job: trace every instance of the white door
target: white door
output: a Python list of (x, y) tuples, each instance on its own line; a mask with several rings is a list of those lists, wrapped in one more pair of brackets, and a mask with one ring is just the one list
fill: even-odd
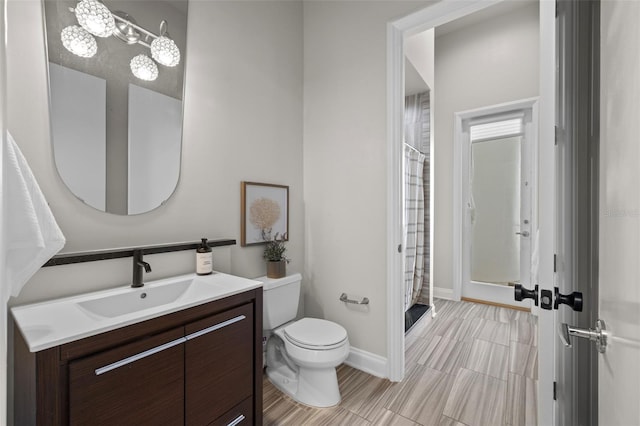
[(600, 131), (601, 139), (600, 167), (599, 258), (599, 302), (600, 318), (604, 320), (609, 334), (606, 352), (600, 356), (598, 367), (599, 425), (640, 425), (640, 24), (640, 1), (609, 0), (601, 2), (601, 93)]
[[(514, 134), (494, 132), (499, 135), (472, 139), (470, 145), (469, 197), (470, 213), (468, 217), (469, 241), (471, 253), (469, 285), (499, 285), (506, 286), (516, 284), (528, 286), (530, 282), (531, 230), (530, 188), (533, 183), (530, 176), (530, 149), (535, 145), (531, 135), (524, 130), (531, 126), (531, 110), (526, 110), (526, 116), (508, 120), (497, 116), (495, 120), (479, 126), (503, 127), (510, 121), (516, 122), (513, 130)], [(477, 126), (471, 124), (471, 135)], [(490, 298), (491, 294), (488, 290), (486, 296)], [(513, 111), (518, 114), (524, 111)]]
[(453, 219), (461, 234), (460, 245), (453, 250), (460, 255), (453, 261), (460, 269), (460, 282), (454, 282), (454, 292), (469, 300), (480, 300), (507, 305), (530, 307), (530, 301), (514, 301), (514, 284), (531, 285), (531, 246), (535, 233), (537, 217), (532, 212), (535, 205), (536, 179), (533, 167), (537, 150), (538, 98), (531, 98), (456, 113), (454, 157), (456, 161), (455, 175), (461, 177), (454, 185), (454, 198), (460, 204), (453, 211), (463, 213)]
[[(584, 143), (591, 131), (599, 132), (599, 152), (592, 156), (598, 160), (592, 163), (594, 182), (598, 189), (593, 218), (593, 231), (596, 282), (585, 299), (585, 306), (593, 303), (599, 321), (575, 327), (576, 323), (583, 320), (585, 312), (575, 314), (562, 305), (557, 312), (540, 310), (540, 424), (621, 425), (640, 425), (640, 286), (637, 282), (640, 271), (640, 181), (640, 146), (638, 142), (640, 109), (640, 54), (640, 32), (637, 27), (640, 16), (640, 3), (621, 0), (608, 0), (596, 5), (594, 19), (585, 23), (595, 28), (600, 24), (599, 41), (600, 64), (593, 75), (594, 81), (599, 81), (600, 89), (592, 90), (601, 97), (593, 106), (599, 110), (599, 119), (590, 120), (589, 114), (579, 115), (580, 106), (562, 107), (576, 100), (575, 94), (589, 90), (590, 64), (575, 59), (589, 49), (584, 36), (577, 28), (584, 25), (584, 2), (580, 7), (561, 5), (557, 37), (561, 40), (574, 37), (576, 41), (563, 43), (570, 48), (583, 50), (577, 55), (558, 52), (559, 85), (557, 89), (561, 99), (556, 111), (559, 139), (555, 154), (558, 166), (555, 176), (558, 191), (555, 197), (558, 222), (555, 231), (557, 244), (554, 249), (559, 258), (555, 283), (565, 294), (581, 286), (581, 268), (575, 265), (590, 257), (579, 253), (581, 248), (574, 232), (586, 228), (575, 224), (584, 208), (577, 193), (579, 170), (589, 158), (582, 158), (582, 165), (567, 160), (576, 149), (570, 145)], [(550, 403), (547, 393), (551, 375), (558, 383), (558, 403)], [(579, 365), (593, 353), (597, 374), (590, 373), (588, 365)], [(549, 270), (541, 267), (541, 288), (548, 288), (549, 276)], [(548, 349), (554, 349), (556, 370), (549, 360)], [(579, 10), (575, 17), (562, 22), (563, 12), (574, 13)], [(594, 392), (599, 404), (590, 405), (590, 391)], [(551, 203), (541, 210), (541, 215), (547, 217)], [(559, 335), (545, 331), (548, 326), (560, 331)], [(570, 350), (563, 345), (562, 340), (572, 343)], [(573, 91), (562, 84), (574, 85)], [(563, 63), (563, 57), (573, 63)], [(563, 326), (566, 321), (572, 328)], [(564, 93), (568, 100), (562, 101)]]

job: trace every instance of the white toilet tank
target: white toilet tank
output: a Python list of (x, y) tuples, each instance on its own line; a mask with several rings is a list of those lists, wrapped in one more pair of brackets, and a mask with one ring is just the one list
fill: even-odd
[(289, 321), (293, 320), (296, 316), (298, 307), (301, 283), (301, 274), (297, 273), (285, 277), (276, 279), (268, 278), (266, 276), (254, 279), (263, 283), (263, 330), (272, 330)]

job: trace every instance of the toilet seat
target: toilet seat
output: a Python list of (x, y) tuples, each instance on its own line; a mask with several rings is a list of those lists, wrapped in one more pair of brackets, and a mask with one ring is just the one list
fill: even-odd
[(305, 349), (316, 350), (329, 350), (337, 348), (345, 344), (348, 340), (346, 330), (338, 324), (325, 320), (313, 318), (304, 318), (289, 325), (284, 328), (284, 336), (291, 344)]

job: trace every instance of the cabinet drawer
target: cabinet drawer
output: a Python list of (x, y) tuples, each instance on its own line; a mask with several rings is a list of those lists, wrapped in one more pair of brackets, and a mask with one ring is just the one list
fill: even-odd
[(253, 403), (252, 398), (248, 398), (233, 408), (216, 420), (209, 424), (209, 426), (248, 426), (253, 424)]
[(136, 425), (149, 424), (182, 425), (184, 420), (184, 334), (183, 327), (69, 363), (69, 424), (74, 425)]
[(219, 418), (253, 393), (254, 367), (254, 353), (253, 304), (247, 304), (185, 326), (187, 340), (185, 347), (185, 417), (187, 425), (206, 425)]

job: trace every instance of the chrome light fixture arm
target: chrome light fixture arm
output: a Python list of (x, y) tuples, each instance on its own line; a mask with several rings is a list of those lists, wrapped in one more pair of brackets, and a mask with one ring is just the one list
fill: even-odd
[[(149, 40), (149, 37), (156, 39), (160, 37), (152, 32), (123, 17), (117, 12), (111, 12), (111, 14), (115, 20), (123, 23), (131, 27), (144, 34), (145, 34), (145, 39)], [(136, 42), (150, 49), (150, 44), (145, 41), (141, 40), (137, 40)], [(166, 29), (167, 24), (165, 20), (163, 20), (160, 25), (160, 29)], [(75, 8), (69, 6), (68, 11), (75, 14)], [(129, 14), (121, 13), (125, 15)]]
[(112, 35), (128, 44), (140, 44), (150, 49), (153, 60), (146, 55), (140, 54), (131, 59), (130, 66), (133, 75), (143, 80), (154, 81), (158, 75), (158, 70), (154, 60), (160, 64), (169, 67), (175, 67), (180, 61), (180, 51), (173, 40), (167, 36), (167, 22), (162, 20), (159, 27), (159, 35), (152, 32), (137, 24), (127, 13), (120, 11), (111, 12), (100, 0), (81, 0), (75, 8), (68, 9), (75, 14), (81, 27), (71, 26), (64, 29), (61, 38), (66, 49), (79, 56), (87, 58), (95, 55), (97, 48), (93, 34), (102, 37), (108, 37)]
[[(159, 36), (151, 32), (131, 21), (118, 15), (112, 11), (112, 15), (115, 20), (123, 23), (133, 28), (142, 33), (146, 35), (145, 39), (149, 40), (149, 36), (150, 37), (156, 40)], [(145, 41), (141, 40), (137, 40), (137, 43), (149, 48), (151, 47), (150, 44)], [(166, 22), (165, 20), (161, 22)]]

